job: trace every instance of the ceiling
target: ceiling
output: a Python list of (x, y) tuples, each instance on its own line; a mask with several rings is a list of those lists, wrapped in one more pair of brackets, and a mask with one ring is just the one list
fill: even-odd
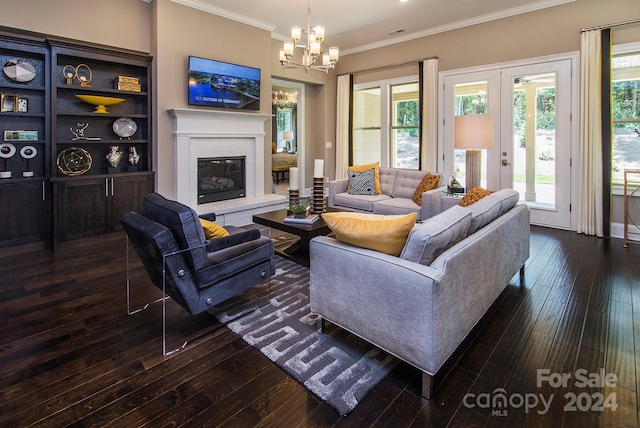
[[(571, 2), (577, 0), (409, 0), (405, 2), (398, 0), (311, 0), (311, 26), (324, 25), (326, 32), (326, 40), (323, 46), (339, 46), (341, 55), (353, 53), (450, 30)], [(274, 38), (284, 40), (289, 38), (291, 25), (297, 25), (306, 30), (307, 0), (208, 0), (171, 0), (176, 2), (265, 29), (271, 31)]]

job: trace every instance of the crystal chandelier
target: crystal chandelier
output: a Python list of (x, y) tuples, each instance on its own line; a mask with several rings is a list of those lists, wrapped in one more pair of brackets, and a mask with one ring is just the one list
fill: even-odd
[(282, 109), (287, 108), (292, 108), (297, 102), (297, 95), (289, 93), (285, 93), (281, 91), (272, 93), (272, 104), (277, 107)]
[[(311, 8), (309, 0), (307, 11), (307, 30), (306, 28), (307, 39), (305, 43), (301, 45), (302, 33), (302, 28), (294, 25), (291, 29), (291, 41), (284, 42), (284, 47), (279, 50), (279, 60), (283, 68), (287, 68), (304, 69), (306, 73), (311, 69), (323, 71), (327, 74), (329, 69), (333, 69), (339, 58), (339, 49), (336, 47), (330, 47), (328, 52), (321, 54), (321, 45), (325, 37), (325, 29), (321, 25), (311, 28), (310, 24)], [(302, 59), (301, 63), (292, 62), (294, 51), (297, 46), (303, 48)], [(316, 64), (317, 59), (322, 56), (322, 64)]]

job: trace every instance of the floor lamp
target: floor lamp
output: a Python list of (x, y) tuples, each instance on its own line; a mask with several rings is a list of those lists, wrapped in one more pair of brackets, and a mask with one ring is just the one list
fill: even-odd
[(467, 193), (472, 188), (480, 185), (481, 177), (481, 165), (482, 149), (490, 149), (494, 147), (493, 134), (493, 127), (491, 115), (487, 114), (469, 114), (471, 115), (456, 116), (454, 119), (454, 148), (466, 150), (466, 162), (465, 185)]

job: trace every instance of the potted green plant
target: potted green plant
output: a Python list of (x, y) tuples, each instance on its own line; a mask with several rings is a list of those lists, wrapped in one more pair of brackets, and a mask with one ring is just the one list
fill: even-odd
[(308, 208), (300, 205), (296, 205), (292, 207), (292, 214), (293, 214), (295, 218), (305, 218), (307, 214)]

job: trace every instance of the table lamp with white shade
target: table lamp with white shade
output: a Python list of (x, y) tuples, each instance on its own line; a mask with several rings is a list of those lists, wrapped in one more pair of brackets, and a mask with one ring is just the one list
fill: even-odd
[(454, 119), (454, 148), (459, 149), (466, 150), (466, 163), (465, 186), (467, 191), (476, 186), (480, 185), (481, 177), (481, 169), (482, 149), (490, 149), (494, 146), (492, 117), (488, 114), (469, 114), (471, 115), (456, 116)]
[(291, 141), (293, 138), (293, 132), (291, 131), (284, 131), (283, 134), (283, 139), (286, 143), (286, 151), (291, 151), (292, 147), (291, 146)]

